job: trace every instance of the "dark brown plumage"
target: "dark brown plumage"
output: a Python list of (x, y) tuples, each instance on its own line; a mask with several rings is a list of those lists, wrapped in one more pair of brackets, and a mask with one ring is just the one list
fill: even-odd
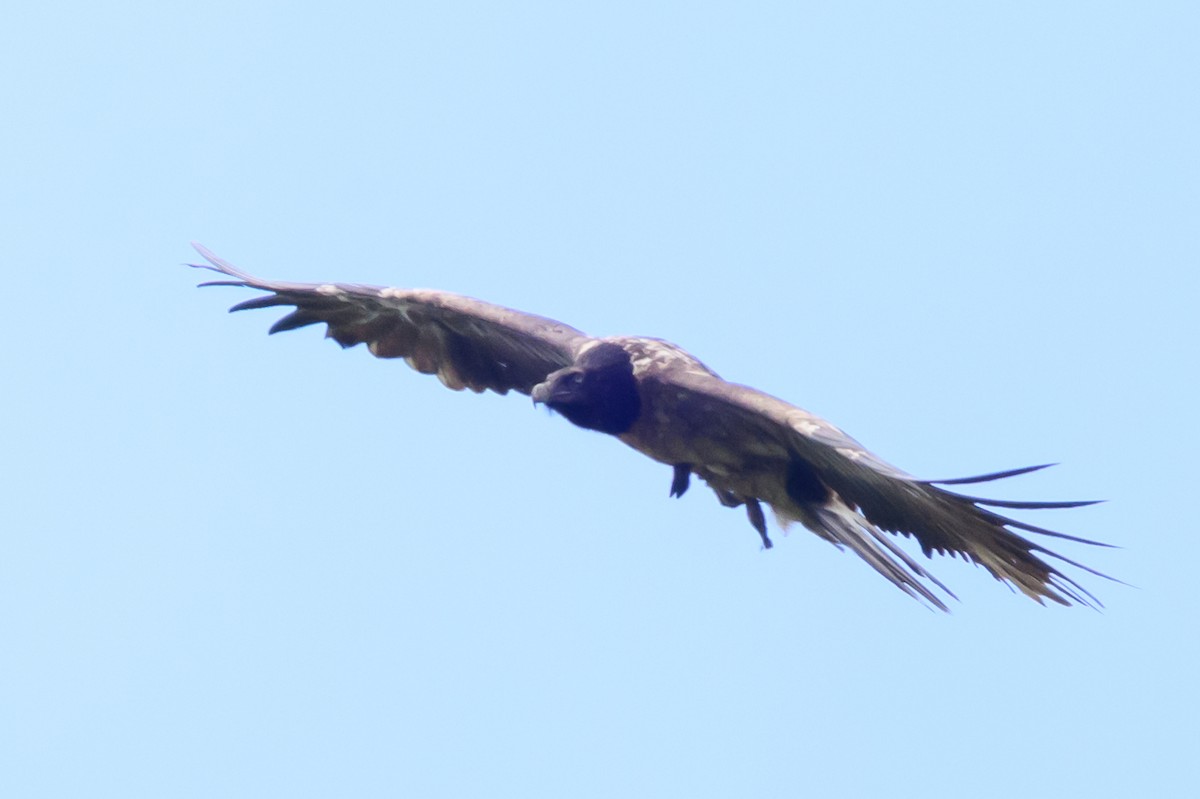
[(1100, 574), (1017, 534), (1016, 530), (1098, 545), (1003, 516), (991, 508), (1038, 509), (1078, 507), (1092, 502), (1022, 502), (993, 500), (956, 493), (943, 487), (992, 481), (1044, 468), (1040, 466), (952, 480), (922, 481), (882, 461), (836, 427), (795, 406), (751, 388), (725, 381), (679, 347), (658, 339), (639, 337), (594, 338), (556, 321), (446, 292), (335, 284), (306, 284), (261, 280), (243, 272), (196, 244), (208, 264), (192, 264), (233, 278), (202, 284), (252, 287), (270, 293), (236, 304), (231, 311), (289, 305), (295, 308), (269, 328), (272, 333), (324, 322), (328, 336), (346, 348), (363, 342), (379, 358), (401, 358), (421, 373), (434, 374), (450, 389), (526, 393), (579, 426), (614, 435), (633, 448), (673, 468), (670, 495), (683, 496), (693, 474), (708, 484), (725, 507), (744, 507), (765, 548), (771, 546), (762, 505), (769, 505), (782, 525), (797, 521), (827, 541), (852, 550), (901, 590), (942, 610), (947, 607), (931, 586), (953, 595), (888, 534), (915, 538), (923, 553), (964, 557), (1035, 600), (1100, 605), (1093, 596), (1040, 557), (1049, 556), (1095, 574)]

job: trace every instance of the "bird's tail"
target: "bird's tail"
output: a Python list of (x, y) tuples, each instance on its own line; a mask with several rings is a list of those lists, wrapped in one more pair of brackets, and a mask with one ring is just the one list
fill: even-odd
[[(813, 532), (840, 548), (850, 549), (884, 577), (907, 594), (942, 611), (948, 611), (947, 604), (921, 580), (928, 581), (952, 598), (958, 599), (947, 587), (925, 569), (900, 547), (894, 539), (874, 526), (835, 494), (822, 504), (805, 504), (794, 508), (796, 520)], [(784, 525), (792, 519), (776, 510), (778, 520)]]

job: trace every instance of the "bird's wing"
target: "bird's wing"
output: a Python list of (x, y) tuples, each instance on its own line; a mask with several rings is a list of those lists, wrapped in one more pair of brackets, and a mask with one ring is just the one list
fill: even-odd
[(327, 324), (327, 335), (346, 348), (364, 342), (373, 354), (382, 358), (402, 357), (414, 370), (435, 375), (450, 389), (491, 390), (502, 394), (512, 390), (527, 394), (552, 371), (572, 364), (576, 350), (589, 339), (584, 333), (556, 321), (447, 292), (338, 284), (307, 284), (263, 280), (243, 272), (197, 243), (192, 244), (209, 264), (189, 264), (228, 275), (232, 280), (200, 284), (243, 286), (272, 292), (237, 304), (230, 311), (293, 305), (295, 310), (278, 320), (269, 330), (274, 333), (319, 323)]
[[(940, 485), (984, 482), (1036, 470), (1041, 466), (953, 480), (922, 481), (884, 462), (838, 428), (804, 410), (759, 391), (696, 372), (673, 372), (655, 377), (662, 384), (649, 387), (659, 408), (686, 422), (693, 450), (712, 462), (692, 465), (708, 482), (737, 488), (739, 467), (763, 473), (763, 464), (774, 464), (781, 485), (759, 482), (771, 496), (754, 497), (769, 502), (784, 519), (798, 520), (822, 536), (854, 551), (904, 591), (945, 608), (920, 580), (924, 579), (951, 593), (883, 532), (915, 538), (924, 554), (959, 556), (983, 566), (994, 576), (1040, 602), (1047, 599), (1064, 604), (1099, 605), (1098, 600), (1039, 556), (1047, 555), (1093, 573), (1100, 574), (1017, 534), (1014, 529), (1092, 544), (1098, 543), (1065, 535), (1003, 516), (989, 508), (1043, 509), (1083, 506), (1093, 502), (1028, 502), (993, 500), (953, 493)], [(813, 502), (799, 502), (794, 496), (807, 490), (802, 486), (789, 491), (787, 483), (809, 475), (830, 491), (813, 490)]]

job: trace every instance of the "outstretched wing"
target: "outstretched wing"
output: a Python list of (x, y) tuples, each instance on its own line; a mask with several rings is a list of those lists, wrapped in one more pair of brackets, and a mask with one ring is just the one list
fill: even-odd
[(1036, 509), (1078, 507), (1092, 502), (1028, 502), (993, 500), (955, 493), (940, 486), (984, 482), (1044, 468), (1040, 466), (954, 480), (931, 481), (918, 479), (879, 459), (842, 431), (810, 413), (764, 393), (711, 376), (675, 371), (650, 378), (644, 385), (657, 408), (685, 421), (698, 462), (691, 463), (693, 470), (720, 492), (729, 492), (744, 500), (766, 500), (784, 520), (797, 520), (822, 537), (855, 552), (901, 589), (944, 610), (945, 605), (930, 589), (926, 581), (953, 595), (885, 532), (915, 538), (924, 554), (956, 555), (980, 565), (996, 577), (1040, 602), (1046, 599), (1063, 604), (1100, 605), (1093, 596), (1040, 557), (1048, 556), (1093, 573), (1101, 574), (1018, 534), (1016, 530), (1100, 545), (1006, 517), (990, 508)]
[(527, 394), (551, 372), (572, 363), (577, 349), (589, 339), (585, 334), (560, 322), (447, 292), (338, 284), (309, 284), (262, 280), (239, 270), (196, 242), (192, 245), (210, 264), (189, 264), (224, 274), (234, 279), (200, 284), (242, 286), (272, 292), (234, 305), (231, 311), (292, 305), (296, 309), (277, 321), (269, 330), (270, 334), (319, 323), (327, 324), (327, 335), (346, 348), (364, 342), (378, 358), (402, 358), (419, 373), (434, 374), (449, 388), (502, 393), (512, 390)]

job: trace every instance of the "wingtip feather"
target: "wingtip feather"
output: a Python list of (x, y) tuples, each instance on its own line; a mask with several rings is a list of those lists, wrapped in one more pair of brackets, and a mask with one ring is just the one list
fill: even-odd
[[(228, 275), (246, 281), (252, 281), (253, 277), (238, 268), (219, 256), (197, 241), (192, 241), (191, 245), (209, 264), (187, 264), (195, 268), (202, 268)], [(223, 283), (212, 283), (204, 285), (228, 285)]]
[(946, 479), (927, 480), (923, 482), (939, 485), (955, 485), (988, 482), (1026, 474), (1052, 467), (1058, 465), (1056, 462), (1037, 465), (965, 477)]

